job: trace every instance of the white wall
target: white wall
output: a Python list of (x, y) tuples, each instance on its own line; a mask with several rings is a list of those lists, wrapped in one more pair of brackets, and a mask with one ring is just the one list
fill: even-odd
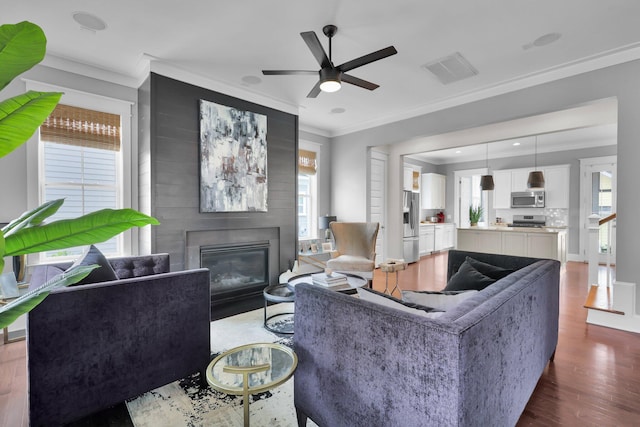
[[(636, 255), (640, 234), (640, 229), (634, 223), (640, 208), (640, 198), (636, 197), (636, 183), (640, 181), (640, 169), (636, 166), (640, 158), (640, 121), (637, 116), (640, 111), (640, 61), (633, 61), (528, 88), (355, 133), (334, 138), (332, 157), (334, 161), (333, 204), (342, 211), (349, 211), (349, 218), (361, 220), (366, 220), (366, 151), (368, 146), (393, 144), (389, 164), (389, 188), (399, 188), (402, 171), (401, 155), (468, 144), (469, 132), (460, 132), (460, 139), (440, 139), (438, 135), (485, 126), (505, 121), (562, 110), (603, 98), (618, 97), (618, 236), (617, 277), (620, 281), (640, 283), (640, 270), (636, 266)], [(390, 209), (387, 222), (388, 256), (393, 257), (402, 255), (401, 218), (399, 210)], [(400, 206), (400, 195), (390, 191), (389, 203)], [(640, 292), (638, 294), (636, 307), (640, 307)], [(503, 135), (504, 139), (519, 135)]]

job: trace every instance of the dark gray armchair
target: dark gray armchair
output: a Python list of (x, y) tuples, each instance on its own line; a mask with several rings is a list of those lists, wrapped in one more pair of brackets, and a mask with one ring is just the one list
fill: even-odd
[[(127, 278), (108, 282), (68, 287), (53, 291), (44, 301), (29, 313), (27, 328), (29, 407), (30, 426), (56, 426), (71, 422), (196, 372), (203, 372), (210, 360), (210, 297), (209, 274), (207, 269), (173, 272), (169, 272), (169, 256), (165, 254), (119, 258), (109, 260), (118, 276)], [(47, 267), (39, 266), (34, 270), (31, 287), (37, 286), (47, 279)], [(71, 264), (57, 264), (61, 268), (67, 268)]]

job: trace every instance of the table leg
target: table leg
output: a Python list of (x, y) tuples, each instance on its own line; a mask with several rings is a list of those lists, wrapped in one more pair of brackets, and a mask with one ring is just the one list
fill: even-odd
[(250, 423), (249, 400), (249, 375), (252, 374), (264, 371), (266, 371), (270, 368), (270, 364), (260, 364), (262, 365), (248, 366), (250, 367), (228, 366), (224, 367), (222, 371), (226, 372), (238, 374), (242, 374), (243, 378), (243, 398), (244, 420), (244, 426), (249, 427)]

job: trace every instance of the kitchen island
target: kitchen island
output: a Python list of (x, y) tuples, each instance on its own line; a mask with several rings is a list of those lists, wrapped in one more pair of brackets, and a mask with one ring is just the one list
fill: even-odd
[(566, 259), (566, 238), (567, 232), (566, 228), (548, 227), (522, 227), (488, 226), (486, 227), (465, 227), (457, 229), (457, 243), (456, 248), (460, 250), (541, 258), (555, 259), (564, 263)]

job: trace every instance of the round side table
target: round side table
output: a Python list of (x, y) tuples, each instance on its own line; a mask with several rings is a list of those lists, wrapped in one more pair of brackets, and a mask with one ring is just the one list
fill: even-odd
[[(406, 269), (409, 263), (403, 262), (391, 261), (387, 261), (387, 262), (379, 264), (379, 267), (381, 271), (385, 272), (386, 276), (385, 281), (385, 286), (384, 293), (388, 293), (391, 296), (396, 289), (400, 290), (398, 283), (398, 272)], [(389, 273), (395, 273), (395, 285), (392, 291), (390, 293), (388, 287)]]
[(273, 319), (293, 316), (294, 312), (277, 313), (267, 317), (267, 308), (269, 302), (273, 303), (294, 302), (295, 298), (295, 292), (285, 284), (278, 284), (276, 285), (270, 285), (263, 290), (264, 302), (264, 327), (271, 332), (290, 335), (294, 333), (293, 327), (294, 327), (293, 321), (279, 324), (274, 324)]

